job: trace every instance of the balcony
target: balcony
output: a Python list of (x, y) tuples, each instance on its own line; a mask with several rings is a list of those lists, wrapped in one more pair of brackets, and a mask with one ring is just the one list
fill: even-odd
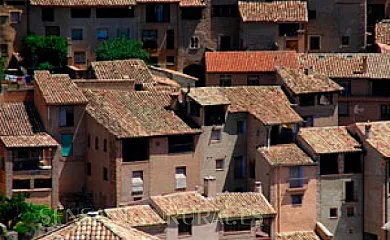
[(13, 161), (13, 175), (21, 176), (22, 175), (51, 175), (52, 170), (51, 161), (50, 159), (46, 159), (39, 157), (31, 157), (27, 158), (14, 158)]

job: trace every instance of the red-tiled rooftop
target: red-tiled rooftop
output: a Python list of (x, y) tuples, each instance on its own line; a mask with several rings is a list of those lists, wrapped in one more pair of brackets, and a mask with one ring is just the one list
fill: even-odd
[(110, 219), (118, 222), (122, 222), (129, 226), (133, 227), (144, 226), (151, 226), (156, 225), (167, 224), (154, 210), (150, 205), (133, 205), (135, 206), (121, 207), (122, 208), (105, 209), (104, 211)]
[(169, 92), (158, 91), (128, 91), (92, 89), (84, 89), (84, 95), (88, 98), (89, 102), (86, 109), (87, 113), (114, 135), (119, 138), (141, 137), (152, 136), (158, 136), (182, 134), (198, 134), (202, 130), (193, 128), (188, 125), (171, 110), (166, 109), (170, 102), (170, 97)]
[(283, 1), (275, 1), (269, 2), (261, 0), (242, 0), (238, 2), (239, 7), (239, 11), (243, 22), (303, 22), (308, 22), (308, 14), (307, 5), (306, 1), (293, 1), (289, 0)]
[(390, 45), (390, 20), (389, 19), (383, 20), (375, 25), (375, 39), (377, 43), (386, 44)]
[(302, 122), (302, 119), (292, 108), (289, 101), (284, 93), (279, 86), (240, 86), (238, 87), (214, 87), (192, 88), (188, 96), (193, 99), (204, 99), (201, 101), (207, 101), (207, 105), (212, 105), (214, 99), (217, 99), (216, 104), (221, 104), (221, 99), (225, 100), (229, 100), (230, 104), (227, 110), (232, 113), (236, 113), (241, 112), (250, 114), (266, 125), (274, 125), (284, 123), (295, 123)]
[(72, 7), (83, 6), (81, 7), (90, 6), (131, 6), (136, 4), (136, 0), (31, 0), (30, 3), (31, 5), (40, 6), (50, 6), (67, 7)]
[(276, 166), (284, 165), (288, 166), (293, 165), (310, 165), (314, 164), (313, 160), (302, 150), (295, 144), (283, 144), (279, 145), (275, 145), (268, 148), (259, 148), (258, 150), (263, 157), (267, 160), (270, 165), (278, 165)]
[(234, 52), (206, 52), (205, 56), (206, 70), (207, 73), (257, 73), (265, 72), (264, 73), (272, 72), (276, 72), (276, 66), (295, 68), (298, 67), (298, 56), (295, 52), (291, 51), (238, 51)]
[(370, 138), (365, 140), (367, 142), (381, 154), (385, 157), (390, 157), (390, 121), (381, 121), (381, 122), (359, 123), (356, 124), (358, 130), (361, 135), (364, 136), (365, 134), (365, 126), (367, 125), (371, 125), (371, 134)]
[(161, 214), (165, 218), (172, 216), (177, 216), (190, 214), (203, 213), (209, 213), (218, 212), (219, 210), (213, 203), (206, 198), (202, 196), (196, 192), (183, 192), (179, 193), (175, 193), (161, 196), (151, 196), (152, 203)]
[(260, 193), (250, 192), (245, 193), (220, 193), (215, 196), (217, 197), (210, 199), (217, 207), (220, 211), (218, 216), (222, 219), (234, 219), (251, 218), (255, 217), (260, 218), (263, 216), (271, 215), (275, 215), (276, 212), (264, 196)]
[(344, 90), (342, 87), (328, 77), (324, 75), (313, 73), (305, 74), (303, 70), (298, 69), (284, 68), (278, 68), (278, 74), (283, 82), (284, 86), (286, 86), (294, 95), (313, 93), (332, 92), (336, 92)]
[(125, 225), (121, 225), (121, 224), (103, 216), (99, 216), (93, 217), (84, 216), (54, 231), (34, 239), (37, 240), (55, 240), (59, 239), (74, 240), (86, 239), (85, 240), (91, 239), (118, 240), (158, 240), (158, 238), (145, 233)]
[(301, 128), (298, 137), (308, 144), (311, 149), (316, 154), (340, 153), (347, 152), (358, 152), (362, 151), (361, 146), (349, 133), (346, 127), (342, 126), (337, 127), (321, 127)]
[(315, 73), (326, 75), (331, 78), (361, 78), (384, 79), (390, 79), (390, 68), (388, 67), (390, 64), (390, 54), (380, 53), (312, 53), (310, 54), (302, 54), (299, 59), (303, 67), (312, 67)]
[(34, 71), (34, 82), (36, 86), (42, 95), (47, 105), (63, 105), (82, 104), (86, 104), (88, 100), (74, 82), (70, 79), (69, 75), (63, 74), (51, 74), (47, 71)]
[(41, 133), (32, 135), (12, 136), (0, 136), (0, 139), (6, 148), (15, 148), (34, 147), (56, 147), (59, 145), (55, 139), (54, 139), (49, 135), (45, 133)]
[(320, 238), (312, 231), (297, 231), (293, 232), (289, 232), (279, 233), (277, 235), (277, 240), (320, 240)]
[(91, 62), (91, 69), (97, 79), (133, 79), (136, 83), (140, 83), (151, 84), (155, 83), (153, 75), (149, 71), (147, 66), (144, 61), (137, 59), (130, 59), (126, 60), (104, 61)]

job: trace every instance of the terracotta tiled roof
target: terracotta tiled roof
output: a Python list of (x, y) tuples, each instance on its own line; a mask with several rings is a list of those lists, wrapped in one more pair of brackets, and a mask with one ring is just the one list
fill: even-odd
[(175, 193), (167, 195), (161, 196), (152, 196), (151, 199), (154, 206), (159, 210), (160, 210), (161, 214), (164, 218), (171, 216), (177, 216), (189, 214), (200, 213), (206, 213), (219, 212), (218, 208), (211, 202), (206, 198), (202, 196), (196, 192), (184, 192), (180, 193)]
[[(308, 67), (313, 67), (314, 72), (325, 75), (331, 78), (363, 78), (386, 79), (390, 78), (390, 68), (388, 67), (390, 64), (390, 54), (385, 54), (373, 53), (369, 54), (365, 53), (328, 53), (324, 54), (321, 53), (317, 54), (303, 54), (300, 56), (300, 60), (303, 66)], [(364, 64), (365, 60), (367, 64)]]
[(151, 84), (155, 82), (153, 77), (145, 63), (141, 60), (137, 59), (130, 59), (128, 60), (105, 61), (93, 62), (91, 63), (91, 67), (97, 79), (133, 79), (137, 83), (142, 83)]
[(178, 3), (181, 1), (179, 0), (136, 0), (138, 4), (139, 3)]
[[(223, 95), (230, 101), (228, 111), (232, 113), (241, 112), (249, 113), (266, 125), (272, 125), (284, 123), (293, 123), (302, 122), (302, 118), (291, 108), (289, 101), (279, 86), (242, 86), (238, 87), (218, 87), (192, 88), (189, 97), (196, 99), (201, 99), (209, 104), (212, 104), (213, 99), (217, 99), (217, 103), (219, 102)], [(209, 102), (205, 101), (210, 98)]]
[(150, 205), (136, 205), (134, 206), (130, 206), (126, 207), (109, 209), (105, 209), (104, 211), (110, 219), (118, 222), (122, 222), (129, 226), (133, 227), (144, 226), (148, 226), (166, 224), (166, 222), (152, 209)]
[(141, 137), (182, 134), (195, 134), (200, 133), (200, 129), (194, 129), (190, 127), (172, 111), (164, 109), (169, 105), (170, 97), (168, 92), (144, 91), (128, 91), (89, 89), (85, 89), (84, 92), (89, 101), (87, 108), (87, 113), (114, 135), (119, 138)]
[(277, 238), (277, 240), (320, 240), (320, 238), (312, 231), (299, 231), (295, 232), (292, 232), (278, 233)]
[[(200, 88), (190, 89), (190, 93), (188, 95), (189, 97), (202, 106), (215, 105), (227, 105), (231, 104), (229, 99), (222, 90), (218, 87), (206, 87), (204, 88)], [(187, 92), (187, 89), (183, 89), (183, 92)]]
[(375, 27), (375, 34), (376, 34), (375, 38), (377, 43), (388, 44), (390, 44), (390, 22), (387, 18), (387, 20), (382, 20), (382, 22), (377, 23)]
[(381, 154), (385, 157), (390, 157), (390, 121), (383, 121), (381, 122), (359, 123), (356, 124), (357, 128), (360, 133), (360, 134), (364, 136), (365, 132), (365, 126), (369, 124), (370, 126), (371, 124), (371, 129), (372, 133), (370, 138), (365, 140), (367, 142)]
[(87, 100), (80, 89), (77, 86), (70, 78), (67, 74), (51, 74), (47, 71), (34, 71), (34, 81), (37, 87), (42, 94), (46, 104), (51, 105), (59, 105), (82, 104), (86, 104)]
[(158, 84), (162, 85), (163, 86), (168, 86), (178, 89), (180, 89), (181, 86), (175, 81), (169, 78), (158, 75), (153, 74), (154, 81)]
[(0, 139), (2, 141), (6, 148), (11, 148), (30, 147), (55, 147), (59, 145), (56, 140), (55, 140), (49, 135), (45, 133), (41, 133), (41, 134), (28, 135), (18, 136), (1, 136)]
[(308, 22), (308, 14), (307, 5), (306, 1), (287, 1), (278, 1), (266, 2), (262, 0), (240, 0), (239, 3), (239, 11), (243, 22)]
[(137, 1), (133, 0), (31, 0), (30, 3), (31, 5), (42, 6), (59, 6), (57, 7), (66, 6), (76, 7), (79, 6), (128, 6), (135, 5)]
[(207, 5), (207, 0), (180, 0), (180, 6), (183, 7), (202, 7)]
[(299, 67), (298, 56), (295, 52), (291, 51), (237, 51), (235, 52), (206, 52), (205, 56), (206, 70), (207, 73), (247, 73), (252, 72), (256, 73), (267, 72), (276, 72), (276, 66), (289, 67), (294, 68)]
[(355, 152), (362, 151), (361, 146), (348, 132), (346, 127), (314, 127), (310, 128), (301, 128), (299, 133), (299, 137), (303, 139), (312, 149), (316, 154), (338, 153), (349, 152)]
[(284, 144), (272, 146), (268, 148), (259, 148), (258, 150), (264, 157), (270, 165), (307, 165), (314, 164), (313, 160), (295, 144)]
[(35, 239), (38, 240), (55, 240), (59, 239), (74, 240), (86, 239), (85, 240), (91, 239), (118, 240), (158, 240), (158, 238), (137, 230), (128, 226), (124, 226), (107, 218), (102, 216), (90, 217), (84, 216), (52, 232)]
[(278, 73), (285, 85), (292, 93), (297, 95), (300, 94), (314, 93), (327, 92), (331, 92), (342, 91), (343, 88), (325, 75), (315, 74), (311, 74), (307, 75), (302, 71), (298, 69), (283, 68), (279, 68)]
[(277, 213), (261, 193), (249, 192), (246, 193), (221, 193), (216, 195), (216, 197), (211, 200), (220, 210), (219, 214), (219, 218), (224, 219), (228, 219), (256, 217), (260, 218), (261, 216), (268, 215), (273, 215)]

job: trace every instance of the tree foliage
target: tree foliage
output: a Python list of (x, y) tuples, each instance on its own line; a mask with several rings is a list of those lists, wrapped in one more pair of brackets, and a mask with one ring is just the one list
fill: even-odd
[(22, 55), (24, 59), (23, 62), (27, 67), (31, 67), (35, 69), (38, 66), (51, 66), (54, 68), (64, 68), (67, 64), (67, 56), (68, 48), (66, 39), (64, 37), (56, 36), (45, 36), (33, 35), (29, 35), (24, 38), (23, 43)]
[(115, 38), (104, 41), (97, 46), (96, 51), (96, 57), (97, 61), (101, 61), (122, 60), (134, 58), (141, 59), (145, 61), (149, 59), (149, 55), (142, 47), (142, 43), (138, 41), (132, 40), (122, 37), (120, 38)]
[(21, 234), (27, 234), (32, 232), (36, 230), (41, 226), (48, 227), (60, 223), (60, 217), (55, 210), (51, 209), (44, 205), (37, 205), (25, 202), (26, 195), (16, 195), (11, 198), (8, 198), (0, 194), (0, 223), (2, 223), (6, 226), (8, 230), (13, 230)]

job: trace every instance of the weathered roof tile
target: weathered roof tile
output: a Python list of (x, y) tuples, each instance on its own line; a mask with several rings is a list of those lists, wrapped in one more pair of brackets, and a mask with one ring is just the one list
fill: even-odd
[(157, 225), (166, 224), (166, 223), (154, 210), (150, 205), (133, 205), (135, 206), (121, 207), (122, 208), (105, 209), (104, 211), (111, 220), (122, 222), (132, 227)]
[(314, 164), (313, 160), (295, 144), (283, 144), (279, 145), (275, 145), (268, 148), (259, 148), (258, 150), (262, 155), (267, 160), (270, 165), (309, 165)]

